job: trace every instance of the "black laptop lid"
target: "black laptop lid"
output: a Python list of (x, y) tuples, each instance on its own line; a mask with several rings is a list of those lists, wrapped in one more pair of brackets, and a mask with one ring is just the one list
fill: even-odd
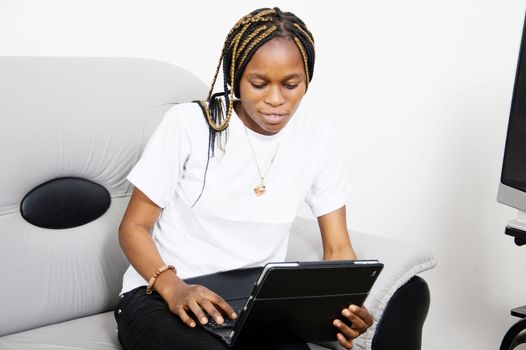
[[(377, 261), (321, 261), (317, 262), (304, 262), (298, 263), (297, 267), (280, 266), (272, 269), (272, 273), (266, 274), (255, 296), (257, 299), (272, 298), (302, 297), (313, 296), (330, 295), (351, 294), (358, 293), (367, 295), (370, 289), (382, 267)], [(350, 281), (351, 275), (350, 268), (352, 268), (352, 281)]]
[(295, 266), (276, 266), (271, 268), (263, 274), (252, 294), (252, 299), (249, 303), (241, 325), (237, 325), (233, 340), (235, 344), (250, 344), (256, 341), (260, 343), (281, 343), (295, 341), (311, 342), (336, 340), (337, 329), (331, 323), (336, 317), (342, 320), (341, 310), (351, 304), (362, 305), (384, 265), (374, 261), (331, 261), (326, 262), (299, 263)]

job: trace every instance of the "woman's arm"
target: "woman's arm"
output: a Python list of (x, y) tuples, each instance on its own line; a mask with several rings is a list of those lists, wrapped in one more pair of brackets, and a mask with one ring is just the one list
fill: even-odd
[[(119, 238), (120, 244), (130, 263), (143, 278), (147, 281), (156, 271), (160, 267), (165, 265), (158, 252), (150, 233), (156, 221), (160, 214), (161, 209), (142, 192), (135, 188), (133, 192), (119, 228)], [(175, 274), (163, 273), (156, 282), (156, 291), (162, 283), (161, 280), (166, 280), (167, 276), (176, 277)]]
[[(122, 248), (130, 263), (147, 282), (160, 267), (166, 265), (159, 253), (151, 236), (151, 231), (162, 210), (142, 192), (136, 187), (133, 192), (119, 229), (119, 240)], [(154, 288), (163, 298), (167, 303), (171, 311), (178, 315), (184, 323), (191, 327), (195, 327), (195, 323), (186, 311), (191, 311), (203, 324), (208, 321), (204, 313), (203, 309), (219, 323), (224, 322), (221, 314), (214, 305), (216, 305), (232, 318), (236, 317), (235, 312), (226, 301), (218, 295), (202, 286), (188, 285), (175, 274), (168, 271), (156, 278)]]
[[(322, 238), (324, 260), (338, 260), (349, 259), (353, 260), (357, 258), (349, 238), (346, 219), (346, 207), (344, 206), (339, 209), (319, 217), (318, 222)], [(349, 322), (353, 324), (350, 327), (345, 323), (338, 319), (333, 320), (333, 325), (338, 328), (340, 332), (336, 334), (338, 342), (347, 349), (352, 349), (352, 340), (366, 331), (373, 323), (373, 317), (364, 306), (360, 307), (355, 305), (352, 305), (342, 310), (341, 314)]]
[(322, 237), (323, 251), (323, 260), (334, 260), (355, 259), (357, 258), (350, 241), (347, 228), (346, 215), (346, 206), (341, 207), (341, 208), (324, 215), (318, 217), (318, 223)]

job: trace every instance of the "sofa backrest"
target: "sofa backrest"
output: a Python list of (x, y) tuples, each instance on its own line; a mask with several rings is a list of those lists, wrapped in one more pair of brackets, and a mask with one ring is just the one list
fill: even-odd
[[(139, 157), (145, 144), (164, 113), (173, 103), (189, 101), (206, 96), (206, 85), (188, 71), (166, 63), (146, 59), (108, 58), (0, 57), (0, 280), (0, 335), (6, 334), (105, 311), (115, 305), (121, 286), (122, 274), (128, 264), (118, 245), (118, 227), (132, 188), (125, 178)], [(71, 208), (86, 212), (84, 218), (75, 216)], [(25, 196), (42, 184), (46, 183), (30, 196)]]

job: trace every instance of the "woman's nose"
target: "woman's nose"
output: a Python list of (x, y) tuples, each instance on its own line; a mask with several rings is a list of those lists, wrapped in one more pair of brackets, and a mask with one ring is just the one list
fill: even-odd
[(281, 105), (285, 102), (285, 98), (279, 86), (272, 86), (268, 91), (268, 92), (265, 97), (265, 103), (266, 103), (272, 106), (277, 106)]

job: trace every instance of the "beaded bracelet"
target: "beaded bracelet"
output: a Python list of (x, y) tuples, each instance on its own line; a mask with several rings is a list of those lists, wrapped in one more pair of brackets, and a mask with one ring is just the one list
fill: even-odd
[(168, 270), (172, 270), (175, 273), (177, 273), (176, 269), (174, 266), (170, 265), (166, 265), (161, 267), (160, 267), (150, 279), (147, 285), (146, 292), (146, 294), (152, 294), (153, 290), (153, 287), (157, 278), (160, 275), (164, 272)]

